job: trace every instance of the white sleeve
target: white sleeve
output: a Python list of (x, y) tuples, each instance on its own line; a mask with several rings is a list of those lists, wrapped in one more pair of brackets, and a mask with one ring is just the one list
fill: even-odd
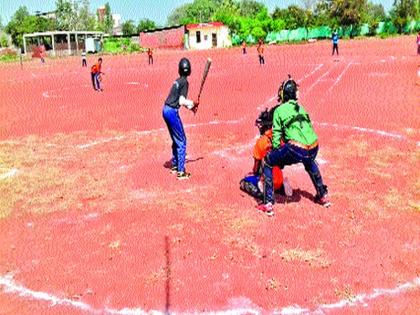
[(181, 95), (179, 99), (179, 104), (184, 106), (189, 109), (192, 109), (194, 106), (194, 104), (192, 100), (187, 99), (183, 96)]

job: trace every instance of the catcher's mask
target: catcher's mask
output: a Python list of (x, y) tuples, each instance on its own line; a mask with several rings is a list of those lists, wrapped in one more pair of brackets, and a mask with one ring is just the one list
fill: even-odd
[(290, 74), (289, 74), (287, 80), (283, 81), (278, 91), (278, 101), (284, 103), (290, 100), (297, 100), (297, 93), (299, 85), (293, 80)]
[(267, 108), (262, 112), (260, 114), (258, 118), (256, 119), (255, 124), (258, 128), (261, 135), (262, 135), (268, 130), (272, 128), (273, 124), (273, 120), (274, 112), (277, 107), (278, 106), (276, 106), (269, 110)]

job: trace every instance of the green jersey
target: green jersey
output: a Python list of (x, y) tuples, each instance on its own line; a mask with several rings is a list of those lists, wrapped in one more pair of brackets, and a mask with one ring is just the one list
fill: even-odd
[(312, 145), (318, 138), (314, 130), (308, 114), (302, 106), (298, 105), (298, 110), (296, 110), (297, 101), (291, 100), (281, 105), (274, 111), (273, 124), (273, 130), (272, 147), (275, 149), (280, 147), (281, 139), (283, 139), (286, 143), (291, 140), (298, 142), (305, 145)]

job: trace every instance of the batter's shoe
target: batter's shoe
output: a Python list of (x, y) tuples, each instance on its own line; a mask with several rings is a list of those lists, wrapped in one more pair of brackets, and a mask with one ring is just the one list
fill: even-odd
[(180, 180), (185, 180), (190, 178), (191, 176), (191, 174), (184, 171), (185, 172), (177, 172), (177, 179)]
[(326, 208), (329, 208), (331, 206), (331, 202), (329, 201), (328, 196), (326, 193), (325, 195), (321, 197), (318, 195), (315, 196), (315, 203), (316, 203)]
[(178, 172), (177, 166), (172, 166), (170, 169), (170, 173), (175, 174), (179, 173)]
[(265, 204), (261, 204), (256, 207), (257, 209), (258, 210), (263, 212), (268, 216), (274, 216), (273, 207), (272, 203), (268, 202), (270, 203)]

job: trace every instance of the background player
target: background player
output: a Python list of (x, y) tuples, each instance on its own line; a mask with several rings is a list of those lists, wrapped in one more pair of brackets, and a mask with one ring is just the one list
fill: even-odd
[(333, 56), (336, 50), (337, 54), (338, 55), (339, 55), (338, 48), (338, 43), (339, 39), (337, 31), (334, 31), (333, 36), (332, 34), (333, 49), (332, 54)]
[(102, 71), (101, 73), (102, 58), (99, 58), (97, 63), (92, 66), (91, 69), (91, 76), (93, 87), (95, 91), (103, 91), (103, 89), (101, 87), (100, 80), (101, 82), (101, 76), (103, 73)]
[(153, 65), (153, 50), (150, 48), (149, 47), (147, 52), (148, 56), (148, 63), (149, 65)]
[(179, 63), (178, 71), (180, 76), (173, 84), (168, 97), (163, 108), (163, 117), (169, 131), (172, 142), (172, 151), (171, 172), (176, 173), (179, 180), (188, 179), (192, 175), (185, 171), (186, 146), (187, 142), (186, 137), (181, 119), (179, 115), (179, 107), (184, 106), (191, 110), (195, 113), (198, 108), (199, 102), (187, 99), (189, 84), (187, 78), (191, 73), (191, 66), (190, 61), (186, 58), (182, 58)]
[(82, 67), (87, 67), (86, 51), (84, 49), (81, 54), (82, 58)]
[(263, 41), (264, 40), (260, 39), (257, 47), (258, 57), (259, 55), (259, 61), (260, 65), (261, 65), (265, 64), (264, 53), (264, 48)]

